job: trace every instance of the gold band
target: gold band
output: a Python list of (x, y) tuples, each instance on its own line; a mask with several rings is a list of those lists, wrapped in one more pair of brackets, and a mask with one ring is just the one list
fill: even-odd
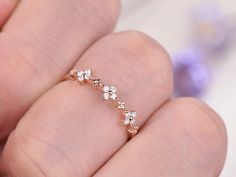
[(78, 82), (81, 84), (85, 84), (87, 83), (92, 85), (96, 88), (104, 92), (103, 93), (102, 99), (105, 100), (110, 100), (116, 108), (120, 111), (122, 115), (122, 119), (121, 121), (123, 125), (127, 127), (127, 131), (130, 138), (131, 138), (138, 133), (139, 126), (138, 128), (136, 121), (137, 113), (134, 111), (128, 111), (127, 107), (125, 103), (125, 102), (119, 100), (117, 94), (117, 88), (114, 86), (109, 86), (105, 84), (102, 83), (101, 79), (95, 78), (92, 75), (92, 70), (88, 69), (82, 71), (78, 69), (72, 69), (69, 74), (67, 74), (64, 78), (64, 80), (73, 80)]

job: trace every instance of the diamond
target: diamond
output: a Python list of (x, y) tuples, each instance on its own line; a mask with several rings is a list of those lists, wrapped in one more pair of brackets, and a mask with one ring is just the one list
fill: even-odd
[(124, 117), (123, 124), (125, 125), (129, 125), (130, 124), (131, 125), (135, 125), (136, 124), (136, 120), (137, 114), (135, 111), (127, 111), (125, 114), (125, 119)]
[(109, 93), (105, 92), (103, 95), (103, 99), (108, 100), (110, 97)]
[(116, 100), (117, 99), (117, 95), (115, 94), (111, 94), (110, 97), (112, 100)]
[(107, 93), (108, 91), (109, 93), (110, 87), (108, 86), (104, 86), (103, 89), (103, 91)]
[(78, 81), (83, 82), (81, 81), (89, 80), (91, 78), (92, 72), (91, 70), (84, 70), (86, 71), (81, 71), (77, 72), (77, 77)]
[(93, 79), (93, 83), (95, 87), (101, 86), (101, 79)]
[(103, 95), (103, 99), (108, 100), (108, 99), (115, 100), (117, 99), (117, 95), (116, 92), (117, 90), (115, 86), (107, 86), (107, 85), (103, 87), (104, 94)]
[(88, 70), (85, 70), (84, 73), (85, 73), (84, 76), (85, 80), (89, 80), (91, 78), (92, 72), (89, 68)]
[(124, 110), (126, 107), (125, 102), (118, 102), (118, 107), (116, 108)]
[(117, 89), (115, 86), (111, 86), (109, 91), (113, 93), (116, 93)]
[(137, 126), (131, 126), (128, 128), (128, 132), (133, 136), (137, 134), (138, 132), (139, 127)]

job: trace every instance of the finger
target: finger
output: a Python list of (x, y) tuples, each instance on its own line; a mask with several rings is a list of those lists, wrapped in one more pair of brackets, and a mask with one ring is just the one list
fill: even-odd
[[(125, 129), (120, 123), (120, 114), (113, 109), (110, 104), (102, 101), (102, 94), (88, 86), (81, 86), (75, 82), (68, 81), (60, 84), (54, 88), (35, 104), (27, 114), (21, 121), (12, 137), (9, 141), (4, 151), (3, 161), (6, 171), (14, 177), (19, 176), (37, 176), (36, 173), (43, 173), (47, 176), (56, 176), (60, 177), (69, 176), (82, 176), (80, 177), (90, 176), (118, 150), (127, 140), (127, 134)], [(79, 61), (78, 66), (82, 69), (91, 68), (105, 83), (117, 85), (119, 97), (139, 113), (138, 114), (137, 122), (140, 127), (154, 111), (169, 98), (172, 92), (172, 72), (169, 58), (165, 51), (158, 44), (148, 37), (141, 33), (135, 32), (124, 32), (106, 37), (94, 45)], [(10, 159), (14, 161), (14, 165), (10, 164)], [(29, 173), (29, 168), (34, 169)], [(36, 165), (32, 164), (31, 159)]]
[(105, 165), (94, 177), (127, 177), (131, 176), (140, 177), (154, 177), (158, 176), (165, 177), (197, 177), (201, 176), (208, 177), (218, 176), (223, 166), (226, 154), (226, 134), (224, 125), (217, 114), (205, 105), (196, 100), (188, 98), (182, 98), (168, 103), (164, 106), (152, 116), (143, 129), (135, 138), (126, 145), (109, 161)]
[(0, 0), (0, 30), (4, 24), (7, 20), (8, 19), (12, 12), (15, 8), (18, 2), (18, 0)]
[(111, 0), (107, 1), (103, 0), (47, 0), (24, 0), (19, 5), (13, 15), (5, 26), (0, 36), (0, 102), (0, 139), (5, 138), (8, 133), (15, 127), (16, 123), (19, 119), (32, 103), (38, 97), (53, 85), (59, 81), (62, 77), (74, 64), (78, 58), (92, 43), (111, 30), (115, 23), (118, 12), (118, 0)]
[(0, 142), (0, 157), (5, 143), (5, 142)]

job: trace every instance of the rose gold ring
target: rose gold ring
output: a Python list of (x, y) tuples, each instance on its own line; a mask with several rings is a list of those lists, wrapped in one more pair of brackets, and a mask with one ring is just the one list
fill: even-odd
[(126, 106), (125, 102), (119, 100), (117, 94), (117, 87), (112, 85), (110, 86), (102, 83), (101, 79), (93, 77), (92, 71), (91, 69), (83, 70), (76, 69), (72, 69), (69, 74), (65, 75), (65, 80), (72, 80), (76, 81), (81, 84), (90, 84), (103, 92), (102, 99), (111, 101), (117, 110), (118, 109), (121, 113), (122, 117), (121, 119), (121, 123), (126, 127), (129, 137), (131, 138), (138, 133), (139, 126), (138, 128), (136, 121), (137, 113), (134, 111), (129, 111)]

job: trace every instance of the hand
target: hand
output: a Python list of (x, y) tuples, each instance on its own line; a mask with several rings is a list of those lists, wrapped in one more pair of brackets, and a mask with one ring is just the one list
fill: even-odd
[[(146, 35), (135, 31), (131, 31), (109, 34), (112, 30), (118, 17), (119, 7), (118, 0), (21, 0), (7, 22), (6, 18), (11, 13), (17, 2), (13, 0), (0, 0), (0, 10), (5, 1), (9, 3), (4, 13), (0, 13), (0, 24), (4, 24), (0, 37), (0, 137), (3, 142), (3, 147), (0, 160), (0, 169), (2, 176), (21, 177), (128, 177), (132, 176), (139, 177), (214, 177), (219, 175), (225, 160), (226, 150), (226, 131), (223, 123), (217, 114), (205, 104), (192, 98), (171, 99), (172, 91), (172, 67), (168, 54), (159, 44)], [(138, 112), (137, 121), (142, 130), (128, 143), (125, 129), (119, 123), (119, 115), (110, 105), (101, 101), (99, 93), (87, 86), (81, 86), (77, 83), (70, 81), (60, 82), (63, 77), (74, 65), (83, 69), (90, 68), (107, 83), (117, 85), (119, 95), (132, 108)], [(9, 136), (8, 140), (4, 141)]]

